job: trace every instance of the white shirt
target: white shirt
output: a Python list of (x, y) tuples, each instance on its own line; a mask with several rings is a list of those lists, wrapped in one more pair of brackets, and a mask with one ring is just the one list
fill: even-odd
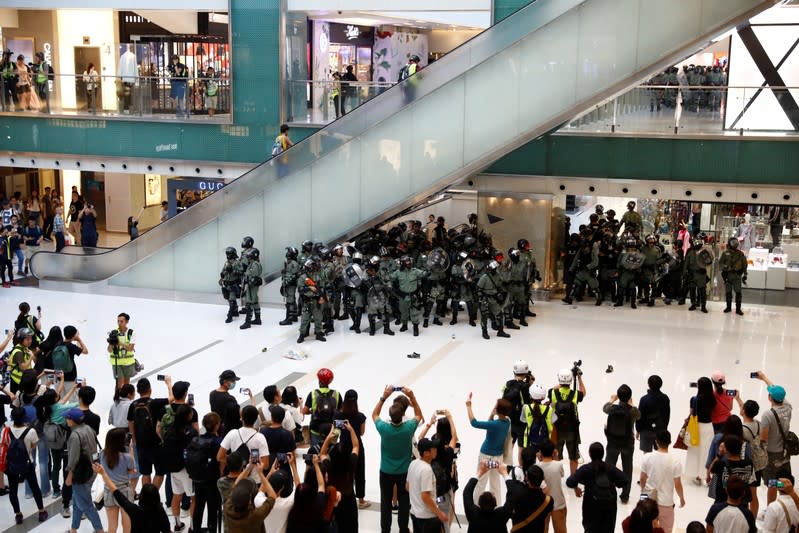
[(795, 525), (799, 524), (799, 511), (796, 506), (791, 497), (783, 494), (779, 494), (777, 500), (768, 505), (760, 531), (764, 533), (788, 533), (789, 529), (789, 524), (786, 518), (784, 509), (780, 502), (784, 504), (791, 518), (791, 523)]
[[(26, 448), (31, 456), (31, 459), (34, 460), (32, 454), (32, 450), (36, 448), (39, 439), (37, 433), (35, 429), (31, 428), (29, 432), (25, 435), (25, 441)], [(13, 426), (9, 428), (11, 432), (15, 438), (19, 438), (23, 433), (26, 430), (27, 426), (19, 427), (13, 427)]]
[[(243, 427), (237, 430), (232, 430), (227, 433), (220, 445), (222, 448), (230, 452), (235, 452), (244, 442), (250, 451), (257, 449), (261, 458), (267, 457), (269, 454), (268, 446), (265, 437), (252, 428)], [(260, 485), (260, 477), (254, 468), (249, 478)]]
[(422, 498), (422, 492), (430, 492), (431, 497), (435, 499), (436, 493), (434, 475), (431, 465), (420, 459), (411, 461), (407, 475), (407, 480), (410, 500), (411, 514), (420, 519), (435, 518), (436, 516), (427, 506)]
[[(288, 515), (293, 506), (294, 494), (287, 498), (278, 497), (276, 500), (272, 509), (264, 521), (266, 531), (269, 533), (285, 533), (287, 524)], [(259, 492), (256, 496), (254, 502), (255, 507), (258, 507), (264, 503), (267, 497), (263, 492)]]
[(645, 454), (641, 466), (641, 472), (647, 475), (646, 487), (642, 487), (642, 491), (646, 492), (653, 489), (657, 490), (657, 495), (658, 505), (670, 507), (674, 504), (674, 494), (675, 486), (674, 479), (682, 476), (682, 463), (673, 454), (656, 451), (652, 453)]
[(545, 461), (536, 463), (544, 471), (544, 478), (546, 485), (549, 489), (549, 494), (552, 498), (553, 502), (553, 510), (560, 510), (566, 508), (566, 502), (562, 487), (562, 481), (565, 475), (562, 462), (558, 461)]
[(118, 403), (112, 403), (109, 413), (109, 418), (108, 420), (109, 424), (115, 428), (129, 428), (127, 417), (129, 409), (132, 402), (129, 398), (121, 398)]
[(290, 418), (294, 421), (295, 427), (302, 427), (303, 422), (304, 418), (302, 414), (298, 408), (294, 406), (285, 404), (280, 404), (284, 409), (286, 413), (286, 419)]
[[(293, 432), (296, 426), (295, 421), (291, 415), (287, 410), (286, 410), (284, 419), (282, 423), (282, 427), (287, 430)], [(264, 415), (266, 422), (260, 427), (268, 427), (271, 422), (271, 413), (267, 405), (262, 411)], [(285, 406), (280, 406), (284, 408), (285, 411)]]

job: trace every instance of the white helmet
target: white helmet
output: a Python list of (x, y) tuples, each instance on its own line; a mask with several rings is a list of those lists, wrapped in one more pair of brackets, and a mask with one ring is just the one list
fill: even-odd
[(571, 384), (573, 376), (571, 370), (567, 368), (563, 368), (558, 371), (557, 375), (558, 383), (561, 385), (567, 385)]
[(519, 359), (521, 360), (517, 360), (513, 367), (513, 373), (516, 375), (526, 375), (529, 371), (529, 366), (526, 361)]
[(534, 384), (530, 386), (529, 391), (531, 399), (537, 401), (543, 401), (546, 397), (546, 389), (538, 384)]

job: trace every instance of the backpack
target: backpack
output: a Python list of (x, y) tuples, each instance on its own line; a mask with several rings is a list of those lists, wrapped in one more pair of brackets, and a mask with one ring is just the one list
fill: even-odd
[(588, 491), (593, 501), (600, 503), (615, 503), (616, 495), (616, 490), (610, 480), (607, 470), (596, 473)]
[(271, 150), (271, 154), (273, 157), (279, 155), (284, 152), (282, 141), (280, 137), (277, 137), (273, 145)]
[(241, 437), (240, 430), (236, 430), (242, 443), (237, 449), (230, 452), (232, 454), (234, 453), (241, 457), (245, 465), (250, 462), (250, 451), (246, 444), (258, 433), (254, 432), (245, 442)]
[(55, 348), (52, 353), (52, 361), (54, 369), (62, 371), (66, 374), (74, 371), (74, 362), (70, 356), (69, 351), (66, 345), (62, 343)]
[(782, 438), (783, 444), (783, 452), (786, 457), (799, 455), (799, 437), (793, 432), (789, 430), (786, 432), (775, 409), (770, 410), (774, 417)]
[(6, 473), (10, 475), (19, 476), (27, 475), (33, 467), (33, 463), (31, 461), (29, 452), (24, 441), (27, 434), (32, 429), (29, 425), (19, 437), (15, 437), (13, 433), (9, 430), (10, 439), (6, 457)]
[(312, 414), (315, 427), (319, 427), (319, 424), (326, 423), (332, 423), (337, 407), (337, 391), (330, 389), (324, 394), (318, 389), (313, 392), (314, 395), (313, 400), (314, 408)]
[(153, 443), (148, 442), (153, 437), (154, 427), (150, 406), (151, 400), (149, 399), (145, 402), (140, 402), (135, 405), (133, 416), (134, 427), (134, 431), (137, 443), (141, 446), (146, 446)]
[(450, 487), (449, 478), (444, 468), (441, 464), (434, 460), (431, 462), (431, 466), (433, 473), (435, 482), (436, 496), (442, 496), (448, 492)]
[(184, 452), (184, 461), (186, 470), (192, 480), (196, 482), (204, 482), (216, 480), (219, 476), (218, 464), (216, 462), (216, 454), (218, 446), (213, 437), (206, 435), (199, 435), (192, 438)]
[(574, 402), (575, 390), (570, 390), (566, 397), (562, 397), (558, 389), (554, 389), (555, 403), (555, 410), (556, 420), (555, 424), (560, 431), (576, 431), (579, 424), (577, 416), (576, 407)]
[(510, 416), (513, 425), (518, 425), (522, 423), (521, 420), (523, 408), (525, 404), (522, 389), (522, 384), (525, 383), (515, 379), (507, 381), (503, 394), (503, 398), (512, 404), (512, 412)]
[(167, 432), (163, 433), (163, 437), (161, 449), (161, 459), (167, 466), (168, 471), (173, 472), (180, 472), (185, 466), (185, 451), (188, 444), (196, 433), (191, 426), (184, 427), (183, 431), (178, 431), (173, 425)]
[(67, 430), (63, 425), (53, 423), (48, 420), (43, 424), (43, 437), (48, 447), (52, 450), (59, 450), (63, 449), (65, 443), (68, 435)]
[(161, 435), (162, 439), (165, 439), (166, 435), (172, 428), (174, 424), (176, 414), (171, 405), (166, 405), (164, 413), (161, 419)]
[(399, 73), (398, 80), (396, 81), (401, 82), (409, 77), (409, 70), (408, 65), (404, 65), (401, 69)]
[(752, 451), (751, 458), (755, 472), (760, 472), (768, 465), (768, 455), (767, 451), (759, 437), (760, 425), (758, 421), (758, 431), (756, 435), (748, 426), (744, 425), (744, 428), (748, 430), (752, 436), (752, 442), (748, 443), (751, 447)]
[[(537, 450), (544, 441), (549, 440), (549, 429), (547, 423), (547, 417), (550, 408), (547, 406), (538, 418), (534, 418), (532, 425), (528, 428), (525, 441), (525, 447), (531, 447)], [(532, 405), (529, 409), (533, 409)]]
[(631, 424), (630, 409), (624, 405), (616, 404), (612, 408), (608, 414), (605, 434), (609, 439), (628, 440), (633, 437)]

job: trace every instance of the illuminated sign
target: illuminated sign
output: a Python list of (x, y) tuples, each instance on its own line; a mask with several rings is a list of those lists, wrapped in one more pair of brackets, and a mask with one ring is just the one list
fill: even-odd
[(352, 40), (357, 39), (360, 35), (360, 30), (358, 26), (348, 25), (347, 26), (345, 31), (345, 35), (348, 40)]

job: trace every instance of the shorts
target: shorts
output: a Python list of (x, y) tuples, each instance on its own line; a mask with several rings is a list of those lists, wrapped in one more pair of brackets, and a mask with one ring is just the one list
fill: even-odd
[(184, 494), (189, 497), (194, 496), (193, 483), (188, 474), (185, 468), (184, 468), (178, 472), (171, 473), (171, 485), (173, 494), (179, 495)]
[(578, 448), (580, 443), (579, 436), (579, 432), (567, 433), (558, 431), (556, 447), (558, 454), (561, 459), (566, 458), (563, 454), (564, 444), (568, 453), (569, 460), (576, 461), (579, 459), (579, 452)]
[(642, 452), (647, 453), (655, 451), (655, 431), (649, 430), (644, 430), (639, 433), (639, 448)]
[(38, 246), (26, 246), (25, 251), (24, 249), (25, 254), (25, 258), (29, 260), (33, 254), (39, 251), (40, 247)]
[[(127, 497), (129, 501), (134, 502), (134, 492), (129, 483), (124, 483), (122, 484), (116, 484), (117, 488), (121, 493)], [(104, 493), (103, 501), (104, 507), (120, 507), (114, 497), (112, 492), (105, 488)]]
[(156, 476), (165, 476), (167, 472), (160, 455), (160, 447), (138, 447), (137, 445), (136, 449), (139, 471), (141, 475), (150, 476), (154, 468)]
[(785, 458), (784, 452), (768, 452), (768, 463), (762, 473), (762, 478), (767, 481), (771, 479), (776, 479), (779, 472), (784, 471), (790, 473), (791, 471), (791, 466), (789, 458)]
[(18, 85), (17, 88), (17, 94), (21, 95), (30, 92), (30, 86), (26, 84), (27, 85)]
[(217, 107), (218, 96), (206, 96), (205, 99), (205, 108), (208, 109), (216, 109)]
[(125, 366), (112, 365), (112, 371), (114, 379), (125, 378), (130, 378), (136, 376), (135, 364), (133, 365), (123, 365)]

